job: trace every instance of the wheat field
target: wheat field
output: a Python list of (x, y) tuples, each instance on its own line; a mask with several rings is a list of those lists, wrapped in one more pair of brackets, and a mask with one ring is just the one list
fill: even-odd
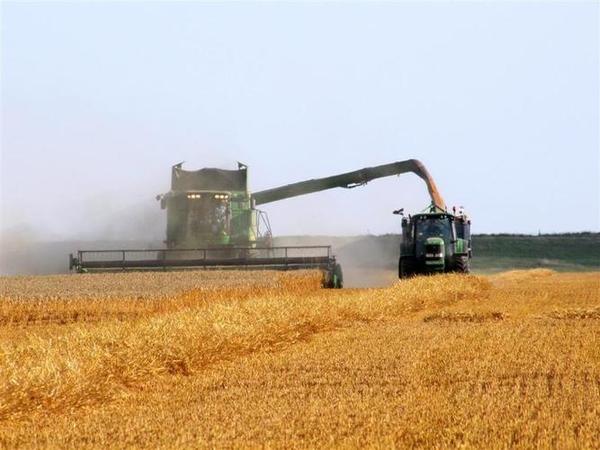
[(10, 448), (57, 447), (83, 448), (130, 447), (264, 447), (287, 448), (325, 447), (530, 448), (598, 448), (600, 444), (600, 273), (560, 274), (547, 270), (511, 271), (492, 276), (447, 275), (413, 278), (384, 288), (321, 290), (318, 272), (183, 272), (104, 274), (0, 278), (0, 446)]

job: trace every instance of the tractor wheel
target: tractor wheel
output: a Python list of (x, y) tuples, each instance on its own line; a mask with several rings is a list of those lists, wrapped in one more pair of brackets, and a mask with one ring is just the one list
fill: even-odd
[(415, 272), (415, 265), (413, 259), (408, 257), (404, 257), (399, 259), (399, 270), (398, 274), (400, 279), (405, 279), (414, 276)]
[(455, 259), (454, 270), (455, 272), (460, 273), (470, 273), (470, 258), (467, 256), (457, 256)]

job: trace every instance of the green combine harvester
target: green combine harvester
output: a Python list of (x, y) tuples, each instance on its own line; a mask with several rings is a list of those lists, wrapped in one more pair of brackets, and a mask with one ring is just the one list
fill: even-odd
[(251, 247), (270, 245), (271, 230), (266, 213), (255, 208), (255, 202), (248, 188), (248, 167), (240, 163), (237, 171), (212, 168), (206, 168), (195, 171), (184, 170), (181, 163), (172, 167), (171, 180), (171, 191), (156, 197), (160, 202), (161, 208), (167, 210), (167, 226), (165, 243), (169, 249), (207, 247), (214, 248)]
[[(156, 197), (167, 214), (165, 248), (157, 249), (80, 250), (74, 255), (70, 255), (70, 269), (79, 272), (122, 270), (216, 269), (265, 269), (274, 270), (319, 269), (323, 274), (324, 287), (340, 288), (343, 283), (342, 271), (329, 246), (296, 246), (276, 247), (272, 246), (272, 232), (267, 214), (256, 206), (338, 187), (352, 188), (364, 185), (374, 179), (411, 172), (416, 174), (426, 182), (435, 210), (403, 220), (403, 240), (401, 248), (400, 275), (405, 276), (425, 272), (454, 270), (457, 258), (465, 248), (470, 259), (470, 238), (457, 238), (459, 217), (447, 213), (435, 184), (422, 163), (413, 159), (367, 168), (328, 177), (308, 180), (254, 193), (248, 189), (248, 166), (238, 163), (237, 170), (206, 168), (194, 171), (183, 170), (182, 163), (174, 165), (171, 172), (171, 190)], [(422, 231), (425, 221), (440, 226), (446, 230), (436, 235)], [(429, 254), (440, 255), (435, 262)], [(461, 261), (465, 268), (468, 272), (468, 262)], [(415, 232), (409, 232), (409, 227), (415, 227)]]

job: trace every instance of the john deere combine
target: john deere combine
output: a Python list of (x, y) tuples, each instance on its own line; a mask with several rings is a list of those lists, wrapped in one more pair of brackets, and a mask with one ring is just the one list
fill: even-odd
[(170, 249), (208, 247), (213, 248), (252, 247), (269, 245), (271, 233), (267, 215), (254, 207), (254, 201), (248, 189), (248, 167), (238, 163), (238, 170), (227, 170), (212, 168), (206, 168), (195, 171), (185, 171), (181, 163), (172, 167), (170, 192), (156, 196), (162, 208), (167, 210), (167, 227), (165, 245)]
[[(102, 270), (145, 270), (237, 268), (247, 268), (283, 270), (317, 268), (323, 271), (325, 287), (342, 287), (342, 272), (329, 246), (275, 247), (271, 246), (271, 230), (267, 214), (255, 206), (337, 187), (352, 188), (363, 185), (374, 179), (410, 172), (414, 173), (425, 181), (433, 203), (437, 208), (444, 204), (435, 185), (425, 168), (419, 161), (412, 159), (317, 179), (312, 179), (251, 194), (248, 188), (248, 167), (240, 163), (237, 170), (209, 168), (192, 171), (183, 170), (181, 163), (172, 167), (170, 192), (156, 196), (162, 208), (167, 210), (166, 248), (147, 250), (81, 250), (70, 256), (70, 268), (79, 272)], [(421, 235), (411, 235), (414, 250), (408, 250), (407, 241), (403, 241), (403, 275), (433, 268), (434, 264), (420, 265)], [(452, 266), (446, 261), (449, 250), (444, 252), (444, 270)], [(458, 242), (452, 237), (447, 241), (457, 248)], [(450, 216), (440, 208), (438, 215)], [(450, 230), (452, 221), (448, 220), (445, 227)], [(416, 223), (407, 219), (403, 224)], [(454, 231), (448, 231), (448, 236), (454, 236)], [(429, 241), (430, 248), (434, 241)]]

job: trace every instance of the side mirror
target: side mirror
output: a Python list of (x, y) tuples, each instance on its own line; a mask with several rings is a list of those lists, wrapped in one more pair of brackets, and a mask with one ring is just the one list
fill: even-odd
[(395, 215), (403, 215), (404, 208), (402, 208), (398, 210), (394, 210), (393, 213)]

